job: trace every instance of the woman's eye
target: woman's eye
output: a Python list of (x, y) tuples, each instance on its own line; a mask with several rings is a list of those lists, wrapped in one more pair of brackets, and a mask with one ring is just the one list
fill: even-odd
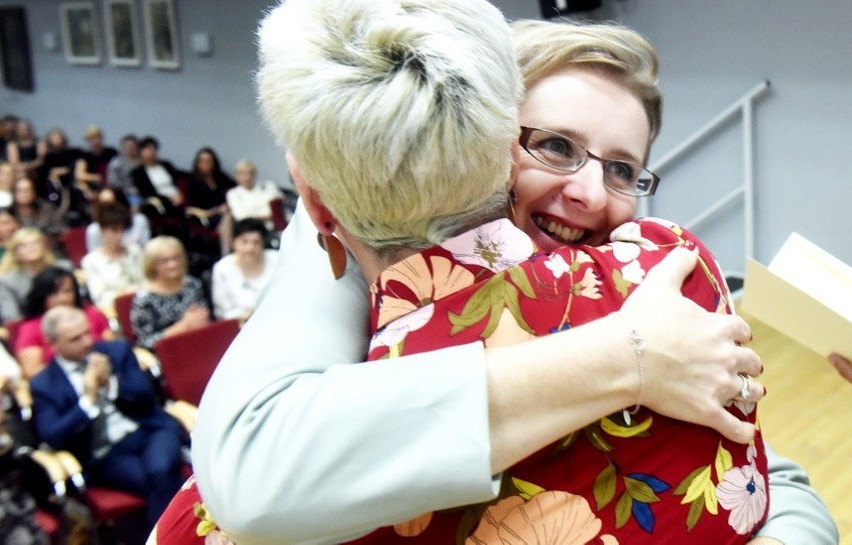
[(639, 169), (633, 165), (629, 163), (618, 161), (609, 161), (607, 164), (607, 171), (611, 174), (624, 181), (629, 182), (633, 181)]
[(573, 157), (575, 153), (574, 147), (570, 141), (559, 138), (550, 138), (541, 141), (538, 145), (538, 149), (543, 152), (550, 154), (558, 155), (566, 157)]

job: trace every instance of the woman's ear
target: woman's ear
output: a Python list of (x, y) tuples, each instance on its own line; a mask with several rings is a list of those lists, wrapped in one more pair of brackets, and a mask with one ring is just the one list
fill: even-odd
[(320, 234), (325, 235), (330, 235), (334, 232), (337, 221), (334, 215), (327, 209), (323, 203), (319, 193), (308, 184), (303, 177), (297, 161), (293, 155), (288, 152), (286, 155), (287, 164), (299, 195), (302, 200), (311, 219)]

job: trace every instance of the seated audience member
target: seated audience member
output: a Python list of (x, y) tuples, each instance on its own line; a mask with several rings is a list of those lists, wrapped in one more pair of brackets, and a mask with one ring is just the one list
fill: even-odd
[(15, 115), (7, 114), (0, 120), (0, 163), (4, 163), (8, 161), (8, 144), (15, 141), (15, 130), (18, 119)]
[(52, 250), (58, 248), (60, 234), (68, 227), (63, 220), (61, 211), (48, 201), (38, 196), (34, 182), (28, 178), (24, 177), (18, 179), (14, 184), (12, 208), (22, 227), (31, 227), (43, 232), (46, 236)]
[(39, 196), (54, 205), (57, 209), (63, 221), (70, 226), (84, 225), (90, 219), (89, 200), (87, 194), (75, 182), (74, 171), (76, 163), (81, 157), (81, 151), (77, 148), (68, 146), (66, 134), (59, 128), (50, 131), (44, 140), (45, 155), (39, 171), (37, 191)]
[(222, 171), (218, 156), (212, 148), (206, 147), (199, 149), (193, 161), (192, 175), (187, 188), (186, 202), (188, 211), (199, 219), (206, 229), (214, 230), (218, 238), (219, 247), (212, 251), (218, 251), (219, 255), (225, 255), (229, 250), (232, 224), (226, 201), (226, 193), (235, 186), (235, 181)]
[(50, 309), (59, 306), (72, 306), (83, 311), (89, 322), (91, 333), (96, 341), (114, 339), (115, 335), (110, 329), (108, 319), (100, 310), (83, 300), (76, 277), (70, 270), (55, 266), (49, 266), (34, 277), (31, 289), (24, 300), (23, 312), (25, 320), (20, 326), (14, 346), (16, 357), (26, 378), (30, 378), (43, 369), (53, 355), (49, 341), (43, 335), (41, 325), (44, 314)]
[(0, 261), (0, 320), (4, 324), (8, 322), (21, 319), (24, 301), (32, 285), (33, 278), (48, 266), (55, 264), (71, 269), (71, 264), (64, 260), (58, 260), (49, 248), (44, 234), (31, 227), (22, 227), (16, 231), (7, 244), (7, 249), (3, 257)]
[(139, 143), (137, 137), (132, 134), (128, 134), (122, 137), (120, 144), (121, 150), (109, 163), (107, 167), (106, 177), (106, 181), (109, 186), (123, 191), (130, 201), (133, 208), (138, 210), (139, 202), (138, 194), (134, 185), (131, 173), (140, 164)]
[(102, 131), (98, 126), (90, 125), (84, 132), (84, 138), (90, 147), (81, 152), (81, 156), (76, 162), (74, 172), (75, 179), (84, 191), (96, 191), (104, 186), (106, 181), (106, 172), (108, 164), (117, 154), (116, 149), (104, 145)]
[(271, 278), (278, 260), (278, 251), (265, 249), (268, 232), (263, 222), (259, 219), (250, 218), (237, 221), (233, 228), (232, 253), (221, 258), (213, 267), (212, 280), (212, 298), (216, 319), (238, 318), (245, 321), (255, 308), (259, 294)]
[(129, 344), (124, 340), (95, 342), (85, 312), (77, 308), (61, 306), (48, 310), (43, 320), (43, 332), (56, 355), (44, 371), (31, 380), (35, 427), (38, 435), (54, 449), (71, 451), (81, 463), (89, 484), (123, 490), (146, 498), (151, 527), (182, 483), (182, 444), (184, 436), (179, 424), (158, 405), (154, 390), (140, 367)]
[(150, 223), (145, 215), (133, 209), (126, 194), (119, 188), (107, 187), (100, 190), (95, 197), (93, 217), (95, 221), (86, 227), (86, 246), (88, 251), (94, 251), (102, 245), (104, 240), (97, 218), (99, 206), (123, 206), (131, 212), (129, 228), (124, 231), (123, 238), (125, 244), (135, 243), (142, 249), (151, 237)]
[(96, 219), (103, 241), (102, 245), (85, 255), (81, 263), (84, 274), (89, 296), (95, 305), (108, 316), (115, 317), (114, 300), (117, 295), (139, 289), (143, 283), (142, 266), (142, 251), (140, 246), (134, 242), (126, 242), (125, 237), (131, 226), (130, 209), (118, 203), (103, 203), (96, 208)]
[(0, 260), (5, 254), (8, 244), (15, 232), (20, 228), (20, 224), (14, 212), (8, 207), (0, 207)]
[(140, 209), (150, 220), (155, 234), (162, 234), (167, 229), (171, 235), (183, 236), (184, 218), (184, 196), (177, 184), (183, 174), (179, 171), (168, 161), (158, 158), (159, 143), (155, 138), (148, 136), (141, 140), (139, 145), (140, 159), (140, 165), (131, 171), (131, 179), (141, 201)]
[(31, 123), (27, 120), (19, 119), (16, 124), (13, 140), (7, 142), (7, 161), (14, 167), (16, 177), (25, 176), (35, 176), (37, 169), (41, 166), (44, 155), (44, 148), (39, 143), (38, 139), (35, 134)]
[(270, 202), (277, 198), (283, 198), (282, 191), (271, 181), (267, 180), (256, 182), (256, 166), (248, 160), (241, 160), (235, 165), (234, 176), (238, 185), (227, 192), (226, 198), (229, 209), (234, 221), (238, 221), (248, 218), (256, 218), (265, 221), (268, 229), (272, 229)]
[(14, 182), (16, 178), (14, 169), (10, 163), (0, 162), (0, 207), (7, 207), (11, 206), (13, 199), (13, 192)]
[(166, 236), (158, 236), (149, 241), (143, 252), (143, 273), (146, 280), (145, 286), (139, 290), (134, 298), (130, 314), (133, 331), (137, 338), (137, 345), (153, 351), (156, 343), (159, 339), (199, 328), (210, 323), (210, 314), (201, 281), (197, 278), (187, 274), (187, 256), (183, 245), (177, 238)]

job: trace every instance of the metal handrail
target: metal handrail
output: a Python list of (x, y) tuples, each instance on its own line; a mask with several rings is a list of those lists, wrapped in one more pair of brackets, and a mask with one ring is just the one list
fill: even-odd
[[(753, 108), (754, 102), (769, 90), (770, 84), (769, 80), (764, 80), (678, 145), (649, 167), (651, 171), (659, 174), (669, 168), (679, 159), (719, 129), (735, 116), (741, 113), (743, 121), (742, 127), (743, 149), (743, 183), (738, 187), (712, 204), (690, 221), (685, 223), (685, 227), (692, 230), (712, 217), (719, 211), (742, 197), (744, 212), (744, 244), (746, 257), (753, 257), (755, 232), (754, 221), (754, 171)], [(651, 204), (648, 199), (642, 199), (640, 203), (641, 215), (650, 215)]]

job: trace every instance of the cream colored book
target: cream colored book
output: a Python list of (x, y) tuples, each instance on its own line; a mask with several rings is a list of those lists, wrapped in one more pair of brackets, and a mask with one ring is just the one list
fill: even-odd
[(746, 313), (774, 328), (824, 357), (833, 351), (852, 358), (852, 267), (796, 233), (792, 233), (767, 268), (751, 258), (747, 260), (744, 290), (740, 308)]

